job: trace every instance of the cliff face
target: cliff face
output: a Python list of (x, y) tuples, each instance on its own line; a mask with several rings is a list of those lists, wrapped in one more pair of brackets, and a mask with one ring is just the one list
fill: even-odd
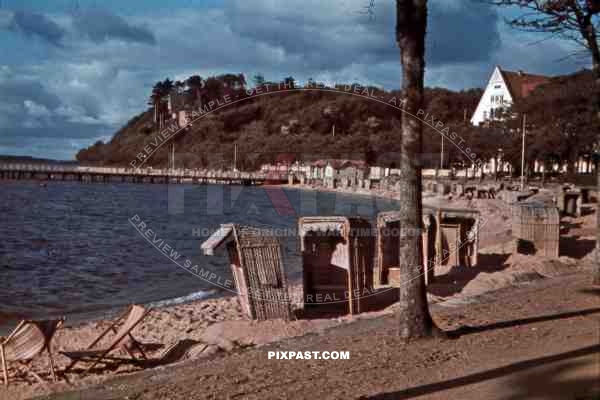
[[(301, 159), (318, 159), (331, 157), (373, 160), (383, 154), (397, 151), (399, 147), (398, 129), (402, 112), (385, 104), (392, 97), (402, 98), (398, 92), (381, 93), (383, 103), (340, 92), (303, 91), (278, 93), (244, 99), (198, 119), (192, 125), (171, 137), (168, 141), (175, 144), (176, 167), (194, 168), (201, 167), (228, 167), (232, 166), (235, 143), (238, 149), (238, 168), (251, 169), (258, 167), (260, 163), (275, 160), (280, 153), (298, 153)], [(156, 141), (158, 129), (153, 122), (153, 112), (152, 108), (130, 120), (108, 143), (99, 142), (79, 152), (76, 158), (83, 163), (127, 166), (147, 146)], [(428, 89), (427, 94), (427, 112), (433, 114), (447, 125), (462, 124), (465, 110), (472, 112), (481, 94), (479, 90), (464, 92), (453, 92), (442, 89)], [(155, 167), (166, 166), (168, 162), (168, 145), (163, 145), (147, 160), (146, 165)], [(425, 132), (424, 144), (427, 151), (438, 151), (439, 134), (428, 128)]]

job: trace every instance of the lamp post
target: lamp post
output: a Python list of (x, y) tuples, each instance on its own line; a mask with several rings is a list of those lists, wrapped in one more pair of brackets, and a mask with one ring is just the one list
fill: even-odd
[(237, 143), (235, 143), (234, 146), (234, 159), (233, 168), (233, 172), (238, 172), (237, 165)]
[(442, 169), (444, 168), (443, 164), (444, 158), (444, 136), (445, 135), (441, 134), (441, 144), (440, 161), (440, 169)]
[(496, 169), (496, 178), (498, 181), (498, 177), (502, 175), (503, 171), (503, 167), (502, 163), (503, 157), (503, 150), (502, 148), (498, 148), (498, 153)]
[(526, 115), (524, 112), (523, 116), (522, 129), (522, 148), (521, 167), (521, 171), (520, 190), (524, 192), (524, 179), (525, 157), (525, 146), (526, 124)]

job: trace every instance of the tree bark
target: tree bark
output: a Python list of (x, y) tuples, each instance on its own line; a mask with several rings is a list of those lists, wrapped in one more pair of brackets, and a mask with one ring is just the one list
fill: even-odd
[[(592, 70), (594, 78), (594, 94), (593, 103), (597, 118), (600, 119), (600, 48), (598, 45), (596, 28), (593, 22), (593, 17), (599, 13), (598, 5), (598, 1), (588, 2), (589, 7), (585, 14), (580, 7), (574, 7), (575, 14), (580, 30), (581, 35), (585, 40), (592, 57), (593, 66)], [(596, 211), (597, 216), (596, 249), (596, 255), (592, 283), (600, 286), (600, 207)], [(600, 168), (596, 167), (597, 181), (597, 188), (598, 196), (600, 196)], [(599, 198), (597, 204), (600, 205), (600, 200)]]
[(400, 205), (401, 209), (400, 232), (400, 246), (399, 275), (400, 279), (399, 308), (399, 335), (406, 340), (421, 338), (434, 334), (434, 324), (429, 312), (427, 300), (424, 273), (427, 267), (423, 268), (421, 231), (422, 230), (421, 164), (418, 159), (422, 153), (422, 121), (414, 116), (423, 106), (425, 36), (427, 16), (427, 0), (397, 0), (397, 41), (400, 48), (403, 77), (402, 89), (405, 98), (404, 109), (408, 112), (403, 115), (401, 126), (401, 182)]
[[(595, 285), (600, 285), (600, 164), (596, 163), (597, 194), (597, 207), (596, 211), (597, 217), (596, 240), (596, 254), (594, 266), (592, 283)], [(594, 41), (594, 46), (592, 46), (593, 64), (593, 70), (595, 91), (594, 102), (597, 118), (600, 119), (600, 53), (594, 34), (592, 37)]]
[(597, 205), (596, 214), (597, 220), (596, 243), (596, 253), (594, 266), (593, 271), (593, 276), (592, 283), (595, 285), (600, 285), (600, 206), (600, 188), (600, 174), (597, 166), (596, 170), (597, 180)]
[[(587, 41), (592, 55), (594, 83), (594, 90), (595, 94), (593, 100), (597, 118), (600, 119), (600, 49), (597, 42), (595, 27), (591, 22), (591, 18), (586, 19), (587, 25), (586, 24)], [(600, 207), (596, 209), (597, 219), (596, 246), (596, 258), (593, 273), (593, 285), (600, 285)], [(597, 183), (597, 189), (598, 197), (600, 197), (600, 169), (596, 167)], [(600, 199), (597, 200), (597, 205), (600, 205)]]

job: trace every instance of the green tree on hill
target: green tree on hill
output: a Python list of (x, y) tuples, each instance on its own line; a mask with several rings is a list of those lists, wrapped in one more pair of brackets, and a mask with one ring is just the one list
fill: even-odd
[(253, 81), (255, 86), (260, 86), (264, 84), (265, 82), (265, 78), (263, 75), (259, 74), (258, 74), (253, 77)]

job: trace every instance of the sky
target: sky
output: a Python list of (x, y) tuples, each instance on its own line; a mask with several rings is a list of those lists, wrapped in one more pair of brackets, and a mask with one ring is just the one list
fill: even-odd
[[(154, 82), (167, 78), (182, 80), (193, 74), (208, 76), (228, 72), (245, 74), (250, 82), (253, 75), (262, 74), (267, 80), (278, 81), (290, 75), (303, 82), (311, 78), (328, 82), (355, 82), (395, 89), (400, 87), (401, 70), (395, 36), (395, 0), (389, 0), (0, 0), (0, 154), (73, 160), (78, 150), (101, 140), (105, 142), (130, 119), (147, 108), (147, 100)], [(515, 31), (505, 25), (504, 18), (511, 15), (473, 0), (430, 0), (427, 41), (426, 84), (457, 90), (485, 86), (494, 66), (548, 75), (569, 73), (588, 66), (587, 60), (566, 57), (573, 51), (572, 44)]]

